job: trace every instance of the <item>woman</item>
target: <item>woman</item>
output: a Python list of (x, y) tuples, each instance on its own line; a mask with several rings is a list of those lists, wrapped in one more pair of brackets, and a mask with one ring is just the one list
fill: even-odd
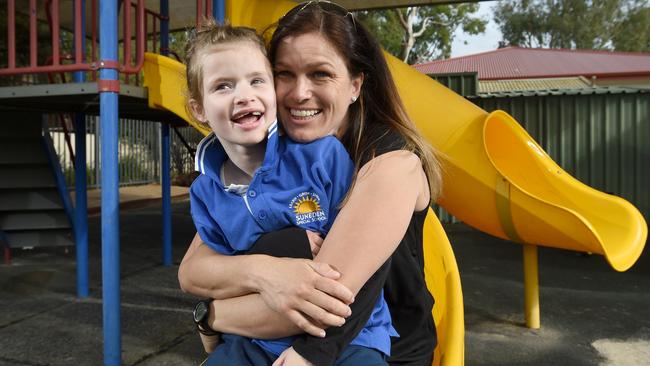
[[(314, 260), (278, 258), (262, 255), (224, 257), (210, 251), (195, 238), (179, 269), (179, 279), (184, 290), (197, 295), (218, 299), (212, 303), (211, 327), (218, 331), (260, 338), (271, 338), (307, 332), (320, 337), (327, 327), (327, 343), (313, 336), (301, 338), (277, 362), (287, 364), (305, 364), (305, 359), (331, 364), (328, 354), (349, 342), (350, 328), (359, 329), (366, 320), (355, 318), (382, 285), (399, 338), (394, 339), (390, 364), (430, 365), (435, 345), (435, 332), (431, 311), (433, 300), (426, 288), (423, 271), (422, 228), (429, 204), (440, 190), (440, 171), (431, 149), (418, 134), (405, 112), (379, 46), (352, 14), (336, 5), (325, 2), (309, 2), (297, 6), (281, 19), (271, 41), (269, 56), (274, 67), (279, 116), (286, 132), (293, 140), (310, 141), (333, 132), (344, 143), (356, 165), (356, 177), (336, 221)], [(359, 101), (343, 100), (339, 91), (358, 76), (363, 79)], [(360, 293), (352, 304), (352, 314), (341, 328), (327, 326), (341, 325), (341, 317), (348, 317), (351, 295)]]

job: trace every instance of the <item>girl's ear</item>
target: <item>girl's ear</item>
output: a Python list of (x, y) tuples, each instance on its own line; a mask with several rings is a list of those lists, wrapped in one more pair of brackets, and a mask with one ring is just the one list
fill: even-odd
[(194, 99), (190, 99), (188, 103), (189, 103), (190, 110), (194, 118), (198, 121), (202, 123), (207, 123), (203, 110), (201, 103)]

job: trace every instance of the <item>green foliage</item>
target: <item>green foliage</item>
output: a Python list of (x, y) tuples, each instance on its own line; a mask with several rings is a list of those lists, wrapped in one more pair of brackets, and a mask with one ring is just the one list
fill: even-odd
[(650, 52), (650, 8), (646, 1), (644, 6), (640, 6), (642, 2), (640, 1), (635, 3), (628, 12), (628, 16), (619, 24), (615, 27), (615, 31), (612, 40), (614, 47), (617, 51), (633, 51)]
[(174, 54), (180, 58), (180, 62), (184, 62), (185, 54), (185, 46), (187, 42), (187, 32), (184, 30), (180, 30), (178, 31), (170, 32), (169, 37), (169, 45), (170, 51)]
[(650, 31), (650, 16), (648, 0), (503, 0), (494, 7), (495, 21), (500, 27), (503, 39), (499, 45), (503, 46), (543, 47), (550, 48), (581, 49), (612, 49), (628, 51), (640, 51), (647, 50)]
[[(63, 173), (66, 183), (68, 187), (75, 187), (75, 168), (71, 166), (66, 166), (68, 167), (63, 168)], [(86, 182), (87, 186), (93, 186), (97, 184), (96, 179), (96, 173), (94, 167), (86, 166)]]
[[(456, 29), (460, 28), (466, 33), (474, 35), (484, 33), (487, 20), (474, 16), (478, 9), (478, 3), (467, 4), (424, 6), (416, 8), (408, 8), (362, 11), (357, 13), (358, 18), (364, 23), (388, 52), (406, 61), (410, 64), (418, 63), (440, 58), (448, 58), (451, 53), (451, 47)], [(410, 14), (412, 23), (407, 22)], [(400, 21), (400, 16), (405, 22)], [(409, 43), (413, 45), (409, 49)]]
[(130, 182), (134, 181), (136, 182), (150, 180), (154, 174), (147, 167), (144, 159), (135, 155), (129, 155), (120, 157), (118, 164), (119, 178), (120, 182)]
[[(30, 65), (30, 43), (29, 16), (18, 12), (15, 15), (15, 34), (16, 56), (16, 67), (26, 67)], [(47, 59), (52, 54), (51, 45), (50, 32), (47, 24), (42, 22), (37, 22), (37, 45), (38, 49), (37, 58), (37, 64), (41, 65), (46, 64)], [(8, 23), (8, 17), (6, 1), (0, 1), (0, 68), (8, 67), (8, 34), (7, 29)], [(46, 81), (46, 75), (37, 75), (36, 77), (26, 78), (19, 76), (8, 76), (0, 78), (0, 85), (19, 85), (28, 82), (36, 83)]]

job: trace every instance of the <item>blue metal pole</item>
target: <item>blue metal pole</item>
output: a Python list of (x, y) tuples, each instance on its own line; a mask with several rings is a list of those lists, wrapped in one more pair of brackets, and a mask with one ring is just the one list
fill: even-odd
[(119, 89), (118, 72), (114, 67), (118, 57), (118, 43), (117, 24), (118, 8), (116, 0), (102, 0), (100, 4), (100, 62), (105, 68), (100, 69), (100, 79), (98, 83), (100, 94), (101, 156), (101, 209), (102, 243), (103, 328), (104, 342), (104, 365), (109, 366), (119, 366), (121, 362), (120, 285), (119, 230), (119, 188), (118, 165), (118, 93)]
[[(77, 297), (87, 297), (89, 293), (88, 247), (87, 193), (86, 174), (86, 133), (85, 114), (78, 113), (74, 115), (75, 141), (75, 193), (76, 197), (75, 218), (75, 234), (77, 269)], [(81, 34), (75, 36), (81, 37), (81, 45), (83, 56), (85, 60), (85, 0), (80, 2), (82, 16), (81, 23)], [(85, 72), (79, 71), (73, 74), (74, 82), (81, 83), (85, 81)], [(75, 12), (75, 3), (73, 3), (73, 20)]]
[(162, 122), (161, 125), (161, 145), (162, 150), (161, 163), (161, 177), (162, 199), (163, 221), (163, 266), (171, 266), (172, 262), (172, 242), (171, 237), (172, 231), (171, 208), (171, 190), (170, 167), (170, 124)]
[(160, 48), (161, 54), (167, 56), (169, 52), (169, 0), (160, 0), (160, 13), (162, 18), (160, 22)]
[[(170, 128), (168, 123), (163, 122), (161, 125), (161, 174), (162, 216), (163, 238), (163, 266), (171, 266), (172, 262), (172, 231), (171, 208), (171, 190), (170, 167)], [(160, 0), (160, 10), (162, 18), (160, 26), (161, 53), (168, 56), (169, 46), (169, 13), (168, 0)]]
[(223, 24), (225, 16), (225, 0), (212, 0), (213, 2), (213, 8), (212, 6), (213, 13), (213, 17), (214, 17), (216, 21)]

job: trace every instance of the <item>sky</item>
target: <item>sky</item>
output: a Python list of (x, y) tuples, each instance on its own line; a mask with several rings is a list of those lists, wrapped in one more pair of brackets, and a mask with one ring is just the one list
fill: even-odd
[[(495, 5), (495, 1), (479, 2), (479, 10), (477, 14), (484, 19), (489, 19), (489, 23), (487, 24), (485, 33), (481, 35), (475, 36), (466, 35), (461, 29), (457, 29), (452, 46), (451, 57), (457, 57), (488, 51), (496, 49), (501, 38), (501, 33), (496, 24), (492, 19), (492, 12), (491, 8)], [(463, 44), (466, 40), (467, 44)]]

